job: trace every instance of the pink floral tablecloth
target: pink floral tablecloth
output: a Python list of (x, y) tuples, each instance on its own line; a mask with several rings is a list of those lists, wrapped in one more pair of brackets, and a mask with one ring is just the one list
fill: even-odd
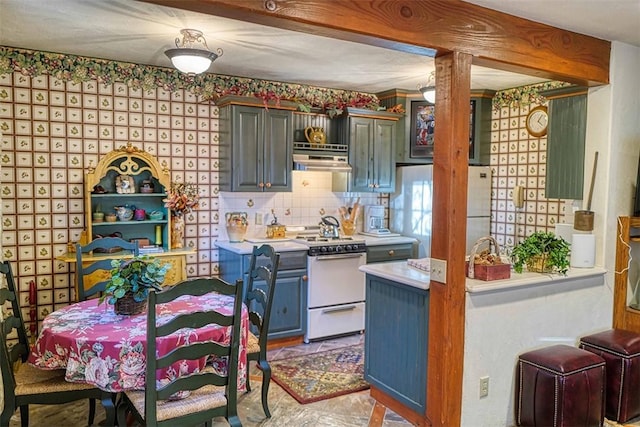
[[(29, 363), (41, 369), (66, 369), (66, 380), (72, 382), (87, 382), (109, 392), (120, 392), (126, 390), (143, 390), (145, 386), (146, 352), (146, 312), (138, 315), (128, 316), (114, 314), (113, 306), (104, 303), (99, 305), (95, 299), (69, 305), (48, 315), (43, 322), (41, 331), (29, 357)], [(216, 294), (210, 294), (200, 297), (184, 296), (170, 303), (157, 306), (157, 324), (164, 324), (177, 314), (210, 309), (226, 314), (232, 313), (234, 297)], [(230, 342), (230, 329), (226, 327), (208, 327), (195, 330), (186, 328), (157, 341), (157, 353), (161, 356), (186, 342), (203, 341)], [(248, 313), (243, 303), (238, 381), (238, 391), (246, 391), (245, 375), (247, 367), (246, 351), (248, 324)], [(159, 381), (200, 370), (205, 366), (205, 359), (186, 365), (172, 366), (158, 373)], [(215, 368), (226, 372), (226, 359), (214, 361)]]

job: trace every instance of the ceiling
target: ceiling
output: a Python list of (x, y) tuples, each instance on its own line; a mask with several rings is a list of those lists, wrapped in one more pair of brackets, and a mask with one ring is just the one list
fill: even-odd
[[(425, 83), (429, 72), (434, 69), (433, 58), (301, 33), (130, 0), (0, 0), (0, 45), (21, 48), (64, 53), (143, 64), (172, 67), (163, 51), (172, 48), (181, 28), (194, 28), (203, 31), (210, 50), (223, 49), (224, 53), (208, 70), (213, 73), (298, 83), (331, 88), (355, 90), (374, 93), (393, 88), (416, 90), (420, 83)], [(640, 0), (469, 0), (475, 4), (602, 39), (620, 41), (640, 47)], [(499, 90), (544, 81), (538, 78), (473, 66), (471, 88)]]

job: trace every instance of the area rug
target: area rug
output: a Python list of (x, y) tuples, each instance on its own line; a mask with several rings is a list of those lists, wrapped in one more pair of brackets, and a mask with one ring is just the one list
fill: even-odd
[(326, 351), (270, 361), (272, 372), (272, 379), (301, 404), (305, 404), (335, 397), (367, 389), (369, 385), (364, 379), (363, 375), (364, 369), (364, 354), (363, 343), (353, 346), (345, 347)]

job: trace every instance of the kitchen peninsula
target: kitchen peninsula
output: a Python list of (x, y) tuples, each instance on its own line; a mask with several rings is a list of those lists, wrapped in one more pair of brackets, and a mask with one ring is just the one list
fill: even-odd
[[(612, 300), (612, 290), (605, 280), (605, 268), (570, 269), (567, 276), (534, 273), (512, 274), (510, 279), (491, 281), (466, 279), (463, 393), (461, 426), (490, 425), (511, 425), (514, 421), (514, 379), (517, 356), (523, 352), (557, 343), (576, 345), (579, 337), (611, 327), (612, 308), (603, 306), (602, 302)], [(426, 412), (427, 364), (430, 277), (428, 273), (409, 266), (406, 261), (377, 264), (368, 264), (359, 268), (367, 275), (366, 304), (365, 377), (372, 385), (371, 396), (410, 421), (421, 419)], [(479, 377), (490, 377), (489, 395), (485, 397), (479, 397)], [(388, 369), (391, 366), (403, 367), (398, 369)]]

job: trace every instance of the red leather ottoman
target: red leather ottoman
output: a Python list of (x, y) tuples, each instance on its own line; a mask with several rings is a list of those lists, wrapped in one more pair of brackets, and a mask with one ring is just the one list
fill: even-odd
[(525, 353), (519, 356), (516, 374), (516, 421), (518, 426), (563, 427), (573, 426), (590, 427), (600, 427), (604, 421), (604, 402), (605, 362), (603, 358), (591, 352), (567, 345), (555, 345)]
[(605, 416), (609, 419), (622, 423), (640, 415), (640, 334), (620, 329), (614, 329), (583, 337), (580, 341), (580, 347), (601, 356), (606, 362)]

